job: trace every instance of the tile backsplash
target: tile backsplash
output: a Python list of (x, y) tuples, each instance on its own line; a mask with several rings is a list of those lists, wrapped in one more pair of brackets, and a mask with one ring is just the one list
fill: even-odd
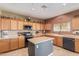
[(0, 31), (0, 38), (14, 38), (18, 37), (18, 32), (16, 31)]

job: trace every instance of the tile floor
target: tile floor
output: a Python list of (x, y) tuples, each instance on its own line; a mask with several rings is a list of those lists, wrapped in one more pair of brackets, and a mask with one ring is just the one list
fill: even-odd
[[(53, 56), (79, 56), (79, 53), (72, 52), (59, 47), (55, 46), (53, 48)], [(21, 49), (20, 49), (6, 53), (0, 54), (0, 56), (28, 56), (28, 48), (23, 48)]]

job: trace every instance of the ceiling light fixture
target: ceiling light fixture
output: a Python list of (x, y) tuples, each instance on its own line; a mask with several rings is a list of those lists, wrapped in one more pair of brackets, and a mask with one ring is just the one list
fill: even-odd
[(68, 4), (64, 3), (61, 5), (65, 6)]
[(36, 8), (32, 8), (33, 12), (35, 9)]

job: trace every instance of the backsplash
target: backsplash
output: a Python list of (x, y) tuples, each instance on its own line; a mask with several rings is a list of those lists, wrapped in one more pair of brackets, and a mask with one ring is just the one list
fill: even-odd
[(18, 32), (16, 31), (0, 31), (0, 38), (14, 38), (18, 37)]

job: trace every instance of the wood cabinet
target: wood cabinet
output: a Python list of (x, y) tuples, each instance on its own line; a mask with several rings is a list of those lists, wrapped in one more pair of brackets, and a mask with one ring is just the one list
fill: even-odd
[(13, 50), (18, 48), (18, 38), (16, 39), (10, 39), (10, 50)]
[(63, 47), (63, 38), (61, 37), (57, 37), (57, 44), (55, 45), (62, 47)]
[(53, 41), (54, 44), (58, 46), (63, 47), (63, 38), (58, 36), (53, 36), (54, 40)]
[(75, 40), (75, 51), (78, 52), (79, 52), (79, 39), (77, 37)]
[(40, 26), (41, 28), (39, 29), (44, 30), (46, 29), (43, 27), (45, 27), (44, 23), (41, 23)]
[(72, 19), (72, 29), (75, 30), (79, 29), (79, 17), (76, 17)]
[(11, 22), (11, 30), (17, 30), (18, 24), (17, 25), (17, 20), (16, 19), (12, 19)]
[(19, 36), (19, 48), (25, 47), (25, 41), (24, 36)]
[[(11, 22), (10, 24), (10, 19), (2, 19), (2, 30), (10, 30), (10, 26)], [(14, 25), (13, 24), (13, 26), (14, 26)]]
[(28, 21), (24, 21), (24, 25), (28, 25)]
[(32, 26), (32, 22), (30, 21), (28, 21), (28, 25), (31, 26)]
[(18, 30), (23, 30), (23, 28), (24, 22), (22, 21), (18, 21)]
[(51, 30), (52, 29), (51, 25), (52, 26), (51, 22), (49, 21), (47, 22), (46, 22), (45, 26), (45, 30)]
[(1, 40), (0, 41), (0, 53), (9, 51), (10, 45), (10, 41), (7, 39), (3, 39)]
[(36, 23), (34, 21), (33, 24), (32, 29), (35, 30), (36, 30)]
[(36, 23), (36, 30), (40, 30), (41, 28), (40, 23)]

